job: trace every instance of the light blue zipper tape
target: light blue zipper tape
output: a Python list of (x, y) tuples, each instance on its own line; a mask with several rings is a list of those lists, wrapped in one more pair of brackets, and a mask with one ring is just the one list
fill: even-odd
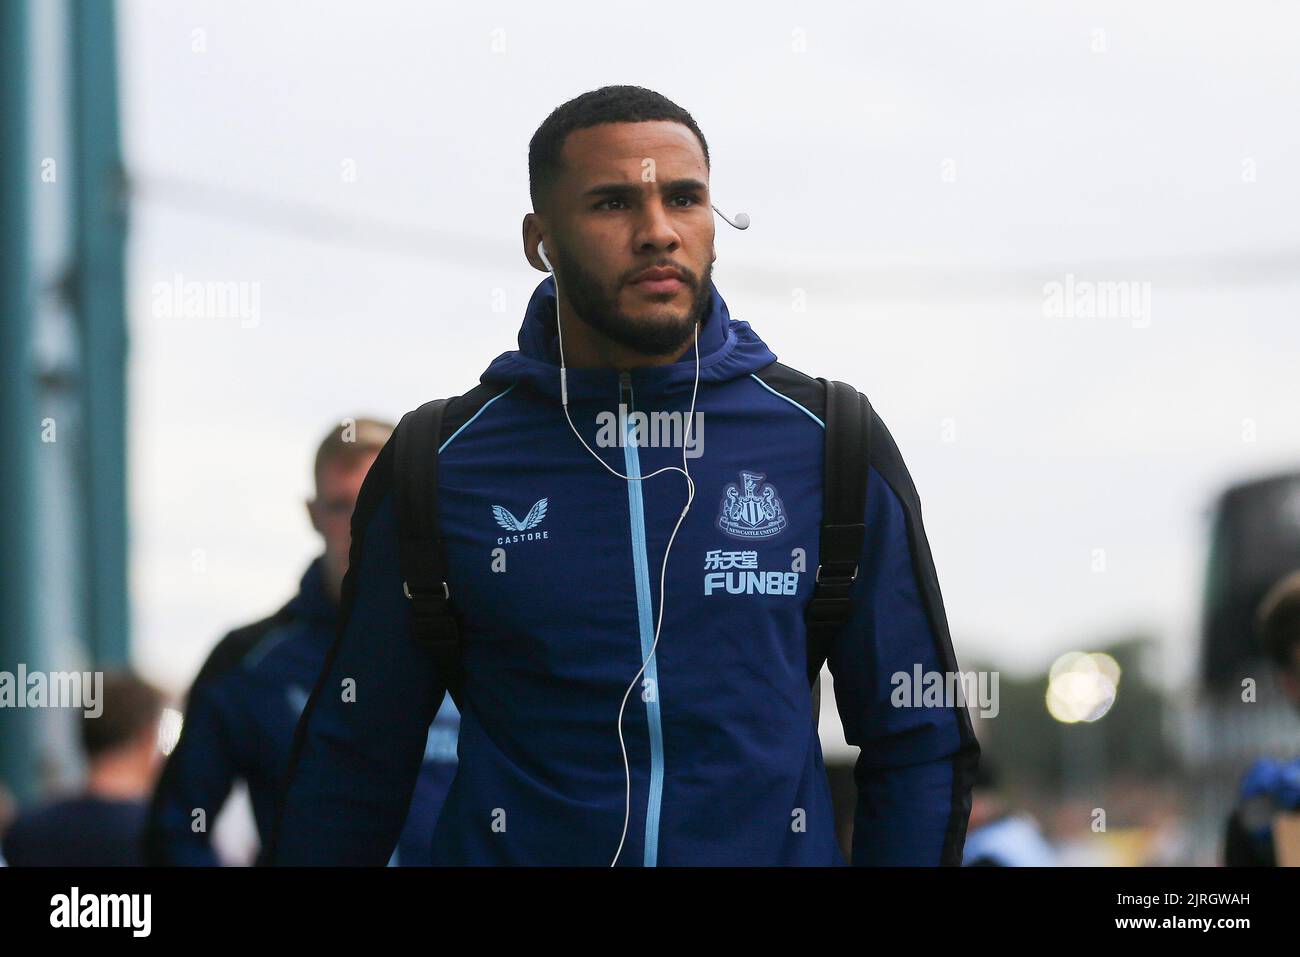
[[(651, 775), (646, 816), (644, 862), (647, 867), (656, 867), (664, 772), (663, 742), (656, 660), (650, 657), (641, 680), (649, 681), (654, 695), (646, 704), (651, 753)], [(641, 480), (627, 481), (628, 490), (642, 660), (648, 655), (654, 642), (654, 627), (645, 532), (644, 505)], [(635, 480), (641, 476), (635, 443), (635, 431), (630, 415), (625, 440), (626, 475)]]

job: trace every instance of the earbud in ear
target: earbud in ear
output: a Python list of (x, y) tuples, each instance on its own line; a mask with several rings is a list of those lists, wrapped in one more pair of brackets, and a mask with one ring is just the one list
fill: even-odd
[(545, 248), (544, 242), (539, 244), (538, 251), (539, 256), (547, 268), (548, 271), (553, 272), (554, 270), (548, 257)]

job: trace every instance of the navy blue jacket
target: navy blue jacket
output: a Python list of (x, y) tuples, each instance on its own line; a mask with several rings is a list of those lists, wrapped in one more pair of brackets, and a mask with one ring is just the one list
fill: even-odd
[[(295, 727), (339, 626), (338, 608), (327, 592), (322, 558), (317, 558), (303, 574), (297, 595), (272, 617), (229, 633), (214, 648), (190, 690), (181, 737), (163, 769), (151, 804), (145, 835), (145, 850), (149, 863), (173, 865), (219, 865), (211, 843), (211, 829), (237, 778), (246, 782), (262, 848), (268, 848)], [(417, 789), (393, 864), (429, 865), (433, 826), (454, 775), (459, 716), (451, 699), (432, 724), (425, 723)], [(204, 828), (194, 830), (195, 808), (204, 810)]]
[(73, 867), (138, 866), (144, 863), (139, 841), (145, 820), (146, 805), (143, 800), (107, 798), (84, 794), (76, 797), (57, 800), (23, 812), (4, 834), (0, 861), (12, 866)]
[[(617, 728), (620, 703), (654, 640), (664, 548), (688, 497), (679, 472), (630, 482), (604, 469), (574, 436), (561, 408), (553, 279), (545, 279), (529, 301), (516, 350), (497, 356), (474, 389), (449, 404), (440, 441), (439, 505), (452, 599), (462, 618), (465, 643), (459, 768), (434, 834), (435, 864), (610, 864), (623, 836), (626, 784)], [(630, 824), (619, 864), (842, 864), (807, 678), (803, 615), (818, 564), (824, 427), (816, 380), (780, 364), (747, 322), (733, 320), (715, 287), (699, 339), (702, 455), (687, 459), (697, 495), (671, 547), (660, 641), (629, 701), (623, 724), (630, 775)], [(893, 707), (894, 674), (957, 670), (916, 490), (888, 431), (877, 416), (854, 614), (829, 654), (835, 697), (849, 743), (861, 747), (852, 859), (859, 864), (960, 864), (978, 750), (965, 706)], [(303, 720), (278, 834), (276, 864), (382, 864), (397, 838), (423, 750), (424, 728), (444, 698), (445, 681), (413, 634), (399, 565), (390, 440), (366, 478), (353, 519), (351, 564), (342, 590), (345, 623)], [(682, 447), (658, 443), (633, 414), (611, 431), (621, 401), (631, 413), (687, 413), (695, 374), (694, 352), (676, 364), (631, 370), (570, 369), (567, 382), (572, 418), (586, 442), (616, 471), (636, 477), (683, 461)]]

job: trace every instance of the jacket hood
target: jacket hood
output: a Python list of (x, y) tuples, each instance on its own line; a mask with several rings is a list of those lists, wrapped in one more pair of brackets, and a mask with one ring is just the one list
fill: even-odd
[[(548, 276), (533, 290), (518, 337), (519, 349), (500, 354), (481, 376), (481, 382), (512, 385), (523, 381), (558, 404), (561, 395), (558, 339), (556, 325), (556, 297), (554, 277)], [(746, 376), (770, 364), (777, 358), (745, 321), (733, 320), (715, 285), (710, 281), (710, 300), (698, 333), (701, 386)], [(632, 384), (638, 396), (690, 393), (695, 379), (695, 349), (689, 348), (681, 360), (672, 364), (631, 369)], [(569, 399), (602, 398), (617, 394), (619, 373), (613, 368), (567, 369)]]

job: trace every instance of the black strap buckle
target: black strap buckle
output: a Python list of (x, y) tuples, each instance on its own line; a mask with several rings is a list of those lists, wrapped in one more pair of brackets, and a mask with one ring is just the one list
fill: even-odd
[[(403, 581), (403, 591), (406, 597), (411, 600), (415, 600), (416, 596), (412, 592), (408, 583)], [(448, 583), (444, 581), (441, 583), (443, 591), (443, 599), (449, 601), (450, 599)], [(420, 597), (432, 597), (423, 595)]]
[[(844, 576), (830, 576), (826, 579), (827, 583), (842, 584), (850, 584), (855, 581), (859, 571), (859, 566), (855, 563), (853, 571), (846, 579)], [(815, 576), (815, 583), (819, 584), (823, 582), (822, 573), (823, 565), (819, 564)]]

